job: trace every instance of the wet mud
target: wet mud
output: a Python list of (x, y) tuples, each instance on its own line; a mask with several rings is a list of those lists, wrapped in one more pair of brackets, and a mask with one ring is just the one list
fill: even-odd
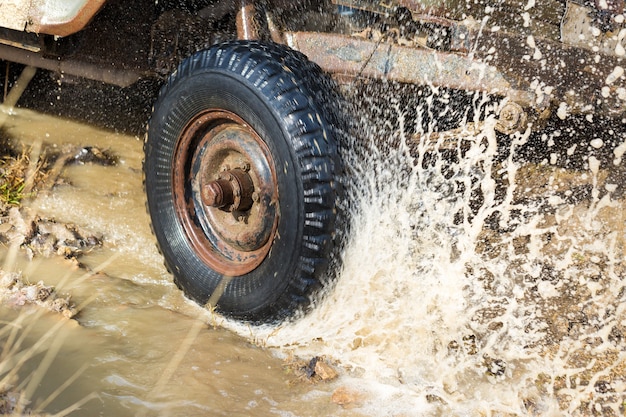
[[(20, 140), (13, 156), (39, 148), (42, 176), (20, 205), (3, 205), (0, 228), (2, 273), (0, 281), (3, 353), (0, 364), (6, 410), (53, 414), (68, 411), (70, 415), (242, 415), (290, 412), (316, 404), (315, 409), (332, 415), (337, 405), (330, 400), (336, 365), (324, 359), (281, 358), (241, 336), (220, 327), (221, 318), (212, 316), (182, 296), (164, 267), (150, 231), (141, 184), (142, 139), (20, 109), (7, 124), (5, 133)], [(32, 375), (39, 375), (42, 384), (24, 389)], [(296, 399), (311, 394), (311, 400), (305, 407)], [(6, 373), (17, 361), (19, 370)], [(48, 355), (47, 367), (41, 366)]]

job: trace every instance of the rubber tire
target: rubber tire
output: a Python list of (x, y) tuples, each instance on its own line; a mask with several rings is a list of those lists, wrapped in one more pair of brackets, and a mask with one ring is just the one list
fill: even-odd
[(253, 323), (275, 322), (290, 317), (307, 307), (326, 281), (330, 255), (333, 249), (337, 196), (335, 177), (338, 168), (337, 146), (333, 137), (332, 114), (328, 114), (328, 103), (324, 103), (319, 91), (328, 88), (320, 69), (303, 55), (281, 45), (248, 41), (232, 41), (211, 47), (184, 60), (162, 88), (153, 110), (146, 136), (144, 170), (147, 205), (154, 233), (168, 269), (174, 276), (174, 280), (187, 296), (204, 306), (225, 277), (210, 268), (194, 251), (188, 240), (175, 211), (172, 184), (173, 156), (182, 131), (198, 112), (210, 108), (225, 109), (238, 115), (256, 131), (268, 147), (276, 166), (280, 212), (276, 236), (269, 253), (257, 269), (228, 281), (215, 307), (222, 314)]

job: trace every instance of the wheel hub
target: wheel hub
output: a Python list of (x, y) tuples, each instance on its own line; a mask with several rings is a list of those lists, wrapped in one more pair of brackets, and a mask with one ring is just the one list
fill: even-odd
[(221, 110), (206, 110), (189, 123), (181, 137), (177, 151), (174, 174), (176, 209), (182, 225), (195, 251), (213, 270), (228, 276), (241, 276), (255, 269), (267, 257), (276, 234), (278, 219), (278, 191), (274, 163), (267, 145), (254, 130), (235, 114)]
[(238, 211), (248, 211), (253, 205), (254, 185), (250, 176), (243, 169), (233, 169), (219, 174), (219, 178), (204, 185), (202, 189), (202, 198), (205, 205), (211, 207), (223, 209), (229, 212)]

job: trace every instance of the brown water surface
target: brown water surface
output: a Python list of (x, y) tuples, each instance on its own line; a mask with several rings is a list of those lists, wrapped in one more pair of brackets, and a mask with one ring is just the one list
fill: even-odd
[[(76, 372), (81, 372), (43, 411), (52, 413), (61, 411), (94, 393), (97, 395), (70, 414), (74, 416), (103, 416), (158, 415), (162, 416), (335, 415), (342, 410), (330, 401), (332, 385), (315, 385), (298, 380), (276, 355), (221, 327), (213, 326), (206, 312), (184, 298), (165, 269), (151, 233), (144, 205), (141, 168), (143, 140), (26, 110), (15, 111), (5, 126), (8, 134), (27, 145), (43, 139), (45, 145), (66, 151), (72, 147), (93, 146), (109, 151), (120, 158), (118, 165), (78, 164), (67, 166), (62, 174), (63, 182), (26, 204), (39, 216), (75, 224), (102, 237), (103, 246), (79, 258), (84, 269), (61, 257), (44, 258), (37, 255), (31, 262), (22, 252), (9, 268), (21, 272), (25, 279), (34, 282), (41, 280), (48, 285), (64, 284), (58, 291), (70, 294), (77, 305), (88, 302), (75, 321), (62, 319), (51, 313), (37, 313), (35, 308), (2, 307), (1, 316), (4, 324), (21, 318), (25, 324), (34, 322), (34, 328), (28, 331), (24, 346), (32, 345), (62, 320), (52, 340), (59, 340), (61, 344), (41, 382), (32, 394), (30, 408), (35, 409)], [(51, 341), (24, 366), (20, 373), (23, 378), (40, 367)], [(0, 258), (2, 263), (7, 253), (3, 248)]]

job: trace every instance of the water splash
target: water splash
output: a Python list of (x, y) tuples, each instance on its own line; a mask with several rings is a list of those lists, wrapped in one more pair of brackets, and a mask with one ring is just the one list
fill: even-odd
[[(303, 357), (325, 355), (339, 361), (346, 371), (341, 382), (365, 393), (361, 411), (374, 415), (623, 415), (626, 398), (626, 349), (624, 209), (619, 183), (623, 170), (619, 156), (626, 137), (616, 133), (597, 147), (586, 138), (572, 146), (562, 138), (569, 131), (555, 128), (542, 136), (526, 133), (504, 138), (495, 135), (494, 104), (481, 94), (471, 98), (462, 111), (448, 107), (446, 93), (433, 89), (413, 103), (394, 99), (381, 108), (366, 100), (383, 124), (364, 119), (367, 135), (348, 142), (344, 156), (351, 184), (348, 193), (351, 218), (350, 238), (344, 250), (342, 271), (335, 287), (312, 313), (295, 323), (277, 329), (252, 329), (254, 340)], [(480, 134), (460, 131), (457, 143), (445, 149), (439, 134), (441, 115), (481, 127)], [(576, 168), (554, 164), (567, 158)], [(535, 160), (539, 150), (549, 150), (546, 156)], [(238, 329), (249, 336), (250, 329)]]

